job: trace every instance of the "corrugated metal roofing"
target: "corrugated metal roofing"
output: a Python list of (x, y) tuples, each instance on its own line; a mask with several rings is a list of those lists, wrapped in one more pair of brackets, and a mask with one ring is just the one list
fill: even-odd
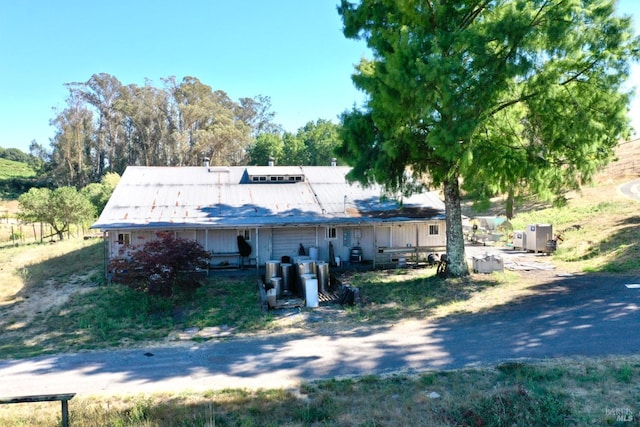
[[(365, 188), (358, 184), (348, 184), (345, 177), (350, 168), (337, 166), (299, 167), (253, 166), (249, 167), (128, 167), (98, 220), (92, 227), (103, 230), (129, 228), (174, 227), (183, 226), (196, 227), (238, 227), (330, 223), (334, 224), (409, 218), (421, 215), (444, 218), (444, 204), (434, 193), (417, 194), (403, 201), (404, 210), (399, 210), (396, 203), (383, 197), (381, 187), (375, 186)], [(256, 183), (247, 180), (247, 176), (282, 176), (295, 174), (304, 175), (302, 182)]]

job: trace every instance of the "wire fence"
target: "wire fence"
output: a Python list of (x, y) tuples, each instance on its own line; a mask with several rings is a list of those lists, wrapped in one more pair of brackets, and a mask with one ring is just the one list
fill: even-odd
[[(13, 219), (5, 218), (0, 221), (0, 247), (55, 241), (60, 239), (58, 234), (49, 224), (39, 223), (22, 223)], [(71, 226), (69, 231), (63, 232), (63, 238), (86, 238), (87, 236), (94, 237), (95, 233), (83, 226)]]

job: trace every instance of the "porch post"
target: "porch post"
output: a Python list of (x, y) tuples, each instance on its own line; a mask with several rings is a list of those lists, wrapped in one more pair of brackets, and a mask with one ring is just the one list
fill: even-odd
[(377, 238), (376, 229), (376, 225), (374, 222), (373, 227), (373, 240), (372, 238), (373, 244), (373, 267), (374, 271), (376, 269), (377, 249)]
[(259, 273), (259, 261), (260, 257), (259, 248), (259, 227), (256, 227), (256, 242), (255, 246), (256, 250), (256, 271), (258, 275)]

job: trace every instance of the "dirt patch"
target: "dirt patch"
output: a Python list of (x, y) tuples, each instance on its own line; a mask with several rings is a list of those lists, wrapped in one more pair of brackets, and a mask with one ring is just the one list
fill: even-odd
[(84, 293), (90, 291), (94, 286), (88, 285), (90, 274), (74, 275), (66, 283), (59, 283), (54, 279), (50, 279), (38, 286), (30, 287), (28, 291), (24, 289), (19, 292), (13, 299), (1, 302), (0, 305), (3, 309), (3, 318), (4, 330), (17, 330), (27, 326), (32, 327), (36, 316), (52, 312), (57, 308), (61, 307), (74, 295)]

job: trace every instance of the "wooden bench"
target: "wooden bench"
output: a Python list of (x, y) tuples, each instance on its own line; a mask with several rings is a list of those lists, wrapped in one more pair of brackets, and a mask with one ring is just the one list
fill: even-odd
[(57, 401), (61, 401), (62, 407), (61, 409), (62, 413), (62, 427), (69, 427), (68, 405), (68, 401), (72, 399), (75, 395), (75, 393), (68, 393), (66, 394), (49, 394), (25, 396), (19, 396), (0, 398), (0, 404), (27, 403)]

